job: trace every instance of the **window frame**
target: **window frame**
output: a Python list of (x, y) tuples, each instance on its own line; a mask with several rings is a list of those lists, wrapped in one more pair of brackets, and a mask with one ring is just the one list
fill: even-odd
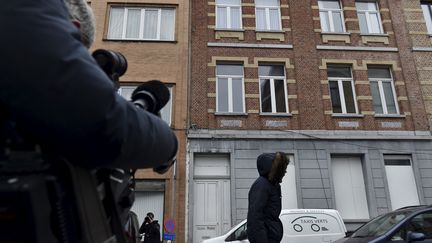
[[(423, 15), (425, 19), (427, 29), (429, 34), (432, 34), (432, 2), (426, 1), (421, 1), (421, 4)], [(424, 5), (427, 7), (428, 11), (426, 14), (423, 8), (423, 4)], [(428, 14), (428, 16), (424, 16), (427, 14)], [(427, 24), (430, 23), (430, 25)], [(429, 18), (429, 23), (428, 21)]]
[[(278, 0), (278, 6), (262, 5), (256, 5), (255, 3), (255, 22), (256, 30), (259, 31), (282, 31), (282, 26), (281, 13), (280, 0)], [(279, 29), (271, 29), (270, 22), (270, 12), (271, 8), (273, 10), (277, 10), (278, 14), (278, 19)], [(257, 15), (257, 9), (264, 9), (265, 13), (265, 21), (264, 26), (265, 24), (265, 29), (258, 29), (258, 18), (256, 17)]]
[[(217, 71), (218, 65), (239, 65), (240, 67), (240, 64), (217, 64), (216, 67), (216, 113), (245, 113), (245, 94), (244, 73), (244, 66), (245, 65), (241, 64), (242, 70), (242, 75), (231, 75), (217, 74)], [(233, 90), (233, 79), (235, 79), (236, 78), (241, 78), (242, 96), (242, 111), (238, 112), (237, 111), (233, 112), (233, 99), (234, 95)], [(220, 111), (219, 108), (219, 78), (226, 78), (227, 80), (228, 98), (228, 110), (226, 111)]]
[[(110, 6), (108, 21), (107, 34), (106, 36), (107, 40), (121, 40), (144, 41), (175, 41), (176, 27), (176, 15), (177, 9), (174, 7), (145, 7), (147, 6), (142, 7), (130, 6), (131, 7), (125, 6), (117, 6), (113, 5), (115, 6)], [(145, 13), (149, 10), (158, 10), (156, 33), (156, 38), (144, 38)], [(126, 36), (127, 28), (128, 12), (131, 10), (140, 10), (140, 17), (138, 38), (131, 38)], [(111, 20), (112, 9), (123, 9), (123, 20), (121, 32), (121, 38), (113, 38), (109, 36), (111, 23), (112, 19)], [(173, 33), (170, 33), (173, 39), (161, 39), (162, 10), (168, 10), (173, 11), (173, 18), (174, 24)]]
[[(344, 10), (343, 12), (342, 2), (339, 0), (333, 1), (335, 2), (339, 2), (340, 8), (341, 9), (331, 9), (321, 8), (320, 3), (324, 1), (330, 1), (328, 0), (319, 0), (318, 2), (320, 18), (321, 29), (323, 33), (345, 33), (346, 31), (344, 16)], [(342, 32), (339, 32), (335, 31), (335, 27), (333, 17), (333, 12), (340, 12), (341, 16), (342, 30)], [(323, 25), (321, 21), (321, 12), (325, 13), (328, 15), (330, 30), (328, 31), (323, 31)]]
[[(393, 76), (391, 68), (388, 68), (391, 78), (371, 78), (367, 77), (370, 83), (375, 82), (377, 82), (378, 86), (379, 96), (380, 94), (381, 105), (382, 110), (383, 108), (383, 113), (377, 113), (374, 108), (374, 110), (375, 114), (384, 115), (396, 115), (400, 114), (400, 112), (396, 93)], [(391, 91), (393, 94), (394, 104), (395, 102), (396, 113), (388, 113), (387, 103), (385, 99), (385, 95), (383, 86), (383, 82), (390, 82), (391, 86)], [(371, 84), (370, 87), (372, 87)], [(373, 100), (373, 95), (372, 98)]]
[[(355, 90), (355, 85), (352, 72), (352, 67), (349, 67), (350, 69), (351, 78), (339, 77), (327, 77), (329, 83), (328, 87), (329, 87), (330, 98), (332, 106), (332, 110), (333, 114), (354, 115), (358, 114), (358, 110), (357, 97)], [(347, 113), (346, 101), (345, 98), (343, 86), (343, 82), (350, 82), (353, 96), (354, 105), (355, 113)], [(340, 99), (342, 112), (340, 113), (335, 113), (333, 107), (333, 102), (331, 98), (330, 82), (337, 82), (338, 86), (338, 90)]]
[[(243, 29), (242, 16), (242, 11), (241, 0), (240, 1), (240, 5), (232, 4), (219, 4), (215, 3), (215, 16), (216, 29), (231, 30), (241, 30)], [(218, 24), (218, 19), (219, 17), (217, 13), (218, 13), (218, 7), (222, 7), (226, 8), (227, 15), (226, 18), (227, 27), (219, 27)], [(232, 27), (231, 18), (232, 11), (230, 9), (234, 7), (238, 7), (239, 9), (239, 21), (240, 27), (238, 28), (234, 28)]]
[[(288, 114), (289, 112), (288, 97), (288, 93), (286, 81), (286, 71), (284, 65), (261, 65), (264, 66), (282, 66), (284, 71), (284, 76), (263, 76), (259, 75), (259, 84), (260, 104), (260, 112), (266, 114)], [(263, 103), (262, 102), (262, 100), (261, 79), (269, 79), (270, 81), (270, 87), (271, 107), (272, 112), (263, 112), (262, 107)], [(275, 88), (275, 80), (282, 80), (284, 87), (285, 111), (286, 110), (285, 112), (277, 112)]]
[[(367, 31), (369, 32), (363, 33), (360, 34), (384, 34), (383, 24), (382, 23), (380, 11), (379, 6), (377, 1), (373, 0), (357, 0), (354, 2), (372, 3), (375, 5), (376, 9), (377, 10), (358, 10), (356, 5), (357, 18), (358, 16), (359, 24), (360, 26), (360, 23), (359, 12), (364, 13), (365, 13), (366, 25), (368, 30)], [(369, 30), (371, 30), (372, 23), (370, 19), (370, 13), (377, 13), (379, 33), (373, 33)], [(360, 30), (361, 32), (361, 27)]]

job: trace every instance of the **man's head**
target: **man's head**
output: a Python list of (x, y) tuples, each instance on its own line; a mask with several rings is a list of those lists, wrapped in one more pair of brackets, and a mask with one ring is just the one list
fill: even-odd
[(93, 13), (91, 9), (85, 0), (64, 0), (69, 12), (72, 21), (80, 30), (83, 44), (89, 49), (92, 44), (95, 37), (95, 21)]
[(147, 218), (148, 216), (152, 221), (154, 218), (154, 214), (152, 212), (148, 212), (147, 214)]
[(277, 184), (282, 182), (282, 179), (286, 173), (286, 170), (289, 163), (288, 157), (282, 152), (278, 152), (274, 153), (264, 153), (257, 157), (257, 168), (260, 175), (265, 177), (273, 184)]

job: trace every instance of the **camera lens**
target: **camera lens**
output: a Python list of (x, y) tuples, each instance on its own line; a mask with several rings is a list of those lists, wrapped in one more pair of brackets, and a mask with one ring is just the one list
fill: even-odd
[(123, 75), (126, 71), (128, 66), (126, 58), (119, 52), (113, 51), (111, 50), (99, 49), (95, 51), (94, 51), (92, 55), (98, 64), (104, 71), (106, 73), (109, 75), (116, 73), (119, 76)]

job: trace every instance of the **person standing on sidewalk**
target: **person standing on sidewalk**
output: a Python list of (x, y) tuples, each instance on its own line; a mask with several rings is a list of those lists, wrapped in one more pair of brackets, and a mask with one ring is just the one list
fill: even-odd
[(160, 243), (160, 226), (157, 220), (154, 220), (154, 214), (150, 211), (145, 218), (145, 219), (139, 230), (139, 233), (144, 234), (144, 243)]
[(280, 184), (286, 172), (289, 160), (283, 152), (278, 152), (274, 153), (264, 153), (257, 157), (257, 168), (260, 176), (256, 180), (251, 187), (248, 196), (247, 234), (250, 243), (278, 243), (281, 241), (283, 234), (283, 225), (279, 218), (282, 206), (281, 195), (281, 189)]

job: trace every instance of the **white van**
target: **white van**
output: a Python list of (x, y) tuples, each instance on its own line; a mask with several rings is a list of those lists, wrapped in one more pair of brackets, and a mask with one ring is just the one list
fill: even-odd
[[(341, 238), (345, 237), (346, 232), (346, 228), (342, 219), (338, 211), (331, 209), (286, 209), (281, 211), (280, 218), (283, 224), (284, 233), (283, 234), (282, 243), (324, 243), (333, 242)], [(246, 231), (247, 225), (245, 220), (234, 227), (225, 234), (221, 236), (202, 241), (202, 243), (224, 243), (228, 242), (237, 243), (248, 243)]]

